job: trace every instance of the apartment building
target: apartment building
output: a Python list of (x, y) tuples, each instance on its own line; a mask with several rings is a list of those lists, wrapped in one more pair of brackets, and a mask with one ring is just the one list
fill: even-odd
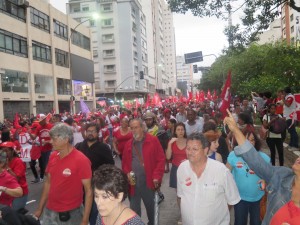
[[(148, 60), (146, 29), (146, 19), (139, 0), (134, 0), (130, 1), (124, 0), (69, 0), (67, 7), (67, 13), (79, 22), (87, 21), (84, 24), (90, 27), (92, 31), (92, 48), (94, 63), (95, 80), (96, 96), (103, 96), (114, 97), (117, 99), (130, 99), (138, 97), (144, 97), (148, 91), (154, 91), (154, 85), (147, 76)], [(98, 14), (100, 19), (90, 19), (94, 14)]]
[(57, 113), (67, 111), (80, 111), (80, 99), (83, 98), (90, 109), (95, 108), (94, 85), (94, 76), (91, 47), (90, 44), (90, 30), (83, 26), (79, 26), (77, 22), (51, 6), (47, 1), (41, 1), (31, 0), (27, 1), (19, 0), (2, 0), (0, 6), (0, 72), (1, 76), (0, 95), (0, 122), (5, 118), (12, 119), (15, 113), (30, 114), (47, 113), (53, 111)]
[(173, 15), (170, 9), (169, 8), (168, 4), (164, 3), (163, 10), (163, 28), (165, 56), (165, 73), (168, 80), (168, 88), (169, 86), (168, 94), (171, 95), (175, 95), (175, 91), (177, 86), (176, 65), (176, 61), (175, 34), (175, 29), (173, 23)]

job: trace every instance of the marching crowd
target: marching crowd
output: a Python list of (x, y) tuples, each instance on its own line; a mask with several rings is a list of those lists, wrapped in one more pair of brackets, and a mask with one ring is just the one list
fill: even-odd
[[(166, 104), (162, 107), (135, 108), (131, 109), (108, 108), (84, 115), (54, 114), (40, 114), (28, 117), (19, 113), (12, 122), (6, 120), (0, 126), (1, 133), (0, 154), (0, 224), (14, 225), (29, 224), (60, 225), (127, 225), (144, 224), (141, 219), (141, 202), (145, 205), (149, 225), (156, 225), (156, 212), (157, 204), (165, 198), (160, 191), (163, 176), (170, 176), (170, 188), (175, 189), (181, 216), (177, 224), (192, 225), (230, 225), (230, 209), (234, 208), (234, 225), (246, 225), (249, 217), (249, 225), (300, 225), (300, 156), (291, 168), (284, 167), (283, 143), (286, 137), (286, 130), (290, 135), (289, 151), (299, 150), (295, 116), (296, 102), (290, 87), (278, 92), (277, 98), (272, 99), (268, 92), (259, 94), (251, 92), (252, 99), (233, 99), (232, 107), (222, 114), (218, 109), (218, 104), (210, 101), (200, 102), (180, 102), (176, 104)], [(31, 215), (27, 215), (25, 207), (28, 195), (28, 181), (33, 184), (43, 182), (43, 188), (36, 211)], [(26, 180), (26, 166), (20, 157), (21, 147), (19, 137), (25, 133), (28, 137), (28, 142), (32, 145), (30, 153), (31, 160), (29, 164), (34, 177), (32, 181)], [(261, 151), (262, 139), (265, 139), (270, 151), (270, 157)], [(259, 117), (263, 129), (259, 135), (254, 126)], [(114, 165), (116, 156), (121, 160), (121, 169)], [(279, 158), (279, 166), (275, 166), (276, 150)], [(130, 205), (123, 204), (128, 196)], [(157, 193), (160, 199), (155, 201)]]

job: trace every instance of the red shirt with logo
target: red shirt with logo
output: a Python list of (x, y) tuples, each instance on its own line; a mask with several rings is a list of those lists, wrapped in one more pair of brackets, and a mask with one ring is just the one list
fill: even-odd
[(182, 149), (181, 149), (178, 147), (176, 142), (174, 142), (174, 144), (173, 142), (171, 146), (172, 152), (172, 164), (178, 167), (179, 167), (180, 164), (187, 159), (186, 151), (186, 147)]
[(53, 150), (52, 149), (52, 145), (50, 143), (44, 144), (42, 143), (45, 141), (50, 141), (50, 135), (49, 133), (53, 126), (53, 124), (48, 123), (43, 126), (39, 125), (36, 130), (35, 134), (39, 137), (39, 141), (41, 145), (40, 148), (41, 152), (45, 152)]
[(83, 188), (82, 179), (91, 179), (92, 175), (91, 167), (91, 163), (89, 159), (82, 153), (76, 149), (74, 147), (68, 155), (61, 159), (58, 151), (54, 151), (50, 156), (48, 165), (46, 169), (46, 173), (50, 175), (50, 188), (48, 196), (47, 207), (49, 209), (58, 212), (62, 212), (71, 210), (77, 208), (82, 204), (83, 200)]

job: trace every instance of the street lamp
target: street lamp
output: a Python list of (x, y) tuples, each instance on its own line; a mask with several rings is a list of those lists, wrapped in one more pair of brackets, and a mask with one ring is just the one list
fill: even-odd
[(71, 93), (70, 100), (70, 112), (71, 114), (75, 113), (75, 104), (74, 106), (75, 97), (73, 91), (73, 73), (72, 68), (71, 51), (71, 47), (72, 37), (74, 33), (75, 33), (77, 28), (82, 24), (86, 22), (92, 20), (90, 19), (95, 19), (99, 18), (99, 15), (94, 13), (92, 17), (82, 21), (74, 27), (74, 29), (71, 28), (70, 31), (70, 35), (68, 40), (69, 48), (69, 57), (70, 75), (70, 95)]
[(132, 76), (129, 76), (126, 78), (118, 85), (114, 88), (114, 101), (116, 101), (116, 90), (126, 81), (130, 78), (135, 77), (135, 75), (130, 75)]

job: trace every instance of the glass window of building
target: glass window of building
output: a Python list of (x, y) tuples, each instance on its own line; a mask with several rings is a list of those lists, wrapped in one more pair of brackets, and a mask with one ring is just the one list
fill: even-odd
[(28, 50), (27, 40), (26, 38), (12, 33), (4, 30), (0, 29), (0, 51), (11, 54), (23, 57), (28, 57)]
[(65, 67), (69, 67), (69, 53), (59, 49), (55, 49), (55, 57), (56, 65), (62, 66)]
[(105, 42), (113, 42), (114, 40), (114, 35), (112, 34), (106, 34), (102, 35), (102, 41)]
[(64, 24), (54, 19), (53, 20), (54, 30), (54, 34), (59, 37), (63, 39), (68, 40), (68, 29), (67, 25)]
[(8, 15), (16, 18), (24, 22), (26, 22), (26, 7), (23, 6), (25, 5), (17, 5), (18, 1), (14, 0), (0, 0), (0, 11)]
[(35, 60), (44, 62), (48, 63), (52, 63), (51, 52), (51, 47), (47, 45), (34, 41), (32, 41), (32, 47), (33, 59)]
[(71, 32), (71, 36), (72, 44), (76, 45), (87, 50), (90, 50), (90, 38), (89, 38), (82, 34), (72, 29)]
[(23, 93), (27, 93), (29, 92), (28, 83), (28, 73), (19, 71), (11, 70), (5, 70), (5, 74), (2, 74), (1, 78), (2, 84), (2, 92), (10, 92)]
[(113, 19), (103, 19), (102, 22), (102, 26), (104, 27), (108, 27), (113, 26)]
[(70, 95), (71, 93), (71, 83), (69, 79), (57, 78), (57, 94), (62, 95)]
[(54, 93), (53, 81), (53, 77), (49, 76), (42, 75), (36, 74), (34, 76), (34, 85), (35, 93), (42, 94), (46, 94), (53, 95)]
[(103, 4), (101, 10), (103, 12), (111, 12), (112, 10), (112, 4), (110, 3), (106, 3), (108, 4)]
[(30, 9), (31, 23), (34, 26), (49, 33), (50, 33), (50, 23), (49, 16), (42, 12), (36, 9), (31, 7)]

